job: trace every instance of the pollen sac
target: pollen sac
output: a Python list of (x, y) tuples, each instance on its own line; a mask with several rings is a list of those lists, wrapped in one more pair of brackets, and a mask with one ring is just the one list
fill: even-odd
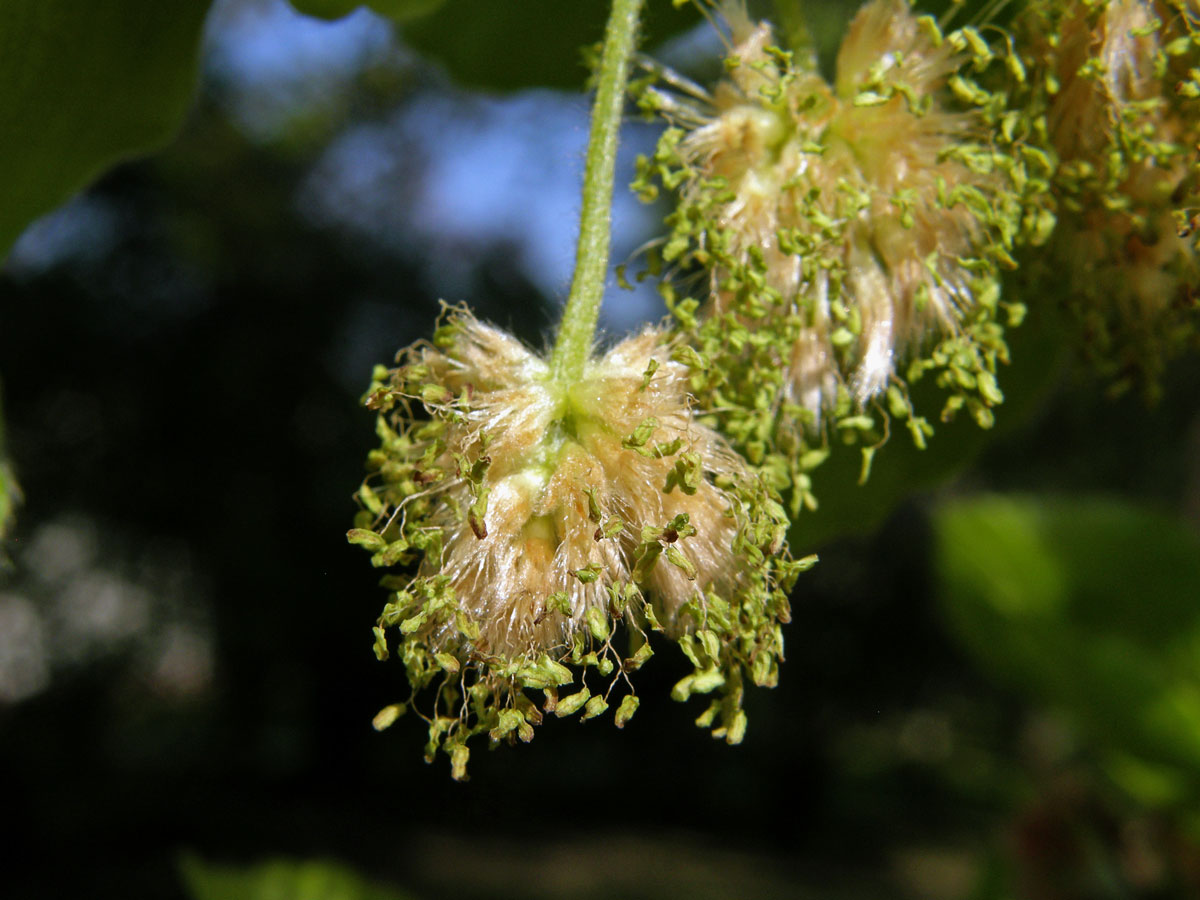
[(643, 103), (671, 122), (652, 158), (643, 158), (637, 185), (646, 196), (673, 187), (679, 199), (661, 255), (670, 273), (702, 272), (700, 298), (681, 296), (678, 279), (665, 282), (668, 303), (694, 351), (691, 387), (706, 407), (742, 409), (730, 429), (736, 444), (753, 459), (759, 446), (780, 448), (771, 463), (798, 488), (806, 474), (796, 461), (826, 444), (829, 434), (865, 446), (880, 443), (889, 417), (900, 416), (920, 444), (933, 431), (909, 401), (909, 383), (929, 373), (948, 394), (943, 419), (964, 407), (985, 427), (1002, 396), (996, 386), (996, 368), (1008, 358), (1003, 329), (1020, 311), (1000, 299), (1000, 271), (1013, 265), (1015, 247), (1048, 234), (1043, 196), (1049, 171), (1037, 156), (1022, 152), (1030, 127), (1007, 110), (1004, 87), (1021, 73), (1006, 43), (994, 49), (973, 28), (943, 35), (932, 18), (916, 16), (904, 0), (874, 0), (855, 16), (841, 45), (832, 84), (818, 73), (808, 57), (778, 47), (769, 25), (752, 23), (737, 3), (724, 6), (732, 38), (725, 79), (710, 92), (668, 73), (646, 89)]
[(1064, 274), (1067, 304), (1078, 320), (1084, 354), (1118, 391), (1137, 386), (1153, 398), (1166, 360), (1200, 344), (1200, 269), (1196, 254), (1200, 207), (1200, 7), (1194, 0), (1074, 0), (1031, 3), (1018, 22), (1030, 62), (1029, 105), (1045, 117), (1048, 143), (1057, 160), (1053, 183), (1060, 224), (1052, 244), (1054, 295), (1062, 296)]
[[(563, 383), (542, 356), (463, 310), (451, 310), (432, 342), (403, 350), (396, 369), (378, 369), (365, 404), (379, 412), (377, 431), (382, 445), (368, 456), (368, 477), (357, 495), (362, 507), (348, 538), (371, 553), (373, 564), (391, 570), (382, 582), (392, 592), (376, 627), (376, 654), (401, 656), (417, 702), (431, 698), (429, 757), (441, 750), (462, 761), (466, 739), (484, 731), (494, 740), (529, 740), (544, 713), (602, 716), (615, 683), (648, 659), (652, 632), (677, 642), (712, 634), (701, 653), (689, 653), (699, 672), (717, 672), (721, 680), (700, 683), (724, 704), (712, 727), (728, 729), (740, 713), (742, 676), (767, 684), (783, 652), (779, 625), (788, 618), (787, 591), (801, 567), (786, 555), (786, 517), (771, 491), (718, 434), (696, 421), (689, 405), (686, 367), (672, 360), (663, 333), (649, 329), (588, 362), (580, 378)], [(621, 703), (623, 726), (637, 703)]]

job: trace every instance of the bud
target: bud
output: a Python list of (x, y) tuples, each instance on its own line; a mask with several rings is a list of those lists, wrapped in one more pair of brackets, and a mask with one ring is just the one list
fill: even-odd
[[(707, 295), (701, 307), (668, 294), (668, 301), (700, 353), (694, 388), (705, 404), (764, 410), (746, 432), (769, 430), (765, 420), (783, 410), (785, 420), (860, 436), (865, 445), (880, 440), (878, 427), (841, 426), (864, 415), (876, 425), (899, 409), (922, 440), (929, 426), (913, 415), (906, 383), (931, 370), (951, 396), (943, 417), (966, 405), (983, 424), (999, 393), (978, 390), (979, 381), (994, 385), (997, 366), (1008, 358), (1003, 333), (1008, 304), (999, 301), (999, 270), (1010, 265), (1016, 244), (1032, 239), (1045, 175), (1019, 151), (1026, 129), (1012, 117), (1003, 131), (1004, 95), (974, 80), (1010, 81), (1015, 67), (992, 66), (1010, 53), (991, 49), (973, 28), (943, 36), (933, 19), (915, 17), (905, 0), (873, 0), (854, 17), (840, 49), (833, 84), (777, 46), (768, 24), (752, 24), (738, 5), (724, 6), (734, 42), (726, 64), (730, 77), (702, 100), (688, 100), (651, 87), (648, 101), (679, 127), (668, 129), (653, 159), (643, 159), (638, 186), (679, 184), (679, 206), (668, 220), (673, 229), (661, 255), (683, 267), (701, 266), (708, 271)], [(795, 459), (813, 448), (802, 443), (786, 452), (796, 482)], [(890, 386), (902, 395), (900, 404), (881, 403)]]
[(1054, 185), (1062, 223), (1053, 243), (1055, 292), (1060, 294), (1065, 273), (1069, 307), (1079, 317), (1086, 354), (1118, 391), (1138, 383), (1153, 396), (1165, 361), (1182, 350), (1200, 345), (1200, 264), (1196, 261), (1195, 228), (1200, 207), (1200, 86), (1200, 6), (1193, 0), (1111, 0), (1104, 2), (1033, 3), (1021, 18), (1022, 33), (1032, 50), (1035, 95), (1030, 102), (1044, 108), (1049, 140), (1059, 159)]
[[(440, 330), (436, 345), (419, 344), (401, 353), (398, 368), (379, 373), (366, 401), (381, 411), (378, 430), (383, 445), (368, 458), (372, 471), (359, 495), (363, 505), (350, 540), (370, 550), (377, 565), (400, 565), (404, 573), (383, 579), (393, 593), (378, 625), (396, 641), (415, 690), (438, 684), (438, 705), (451, 704), (450, 719), (432, 718), (430, 746), (453, 755), (472, 735), (487, 731), (494, 739), (529, 739), (542, 715), (523, 690), (545, 691), (545, 711), (564, 715), (586, 706), (584, 718), (602, 715), (609, 705), (593, 681), (590, 694), (571, 689), (559, 700), (559, 688), (572, 684), (580, 667), (616, 681), (648, 658), (646, 652), (622, 659), (617, 626), (636, 632), (639, 649), (653, 630), (678, 641), (700, 630), (715, 635), (698, 667), (727, 672), (732, 683), (761, 656), (774, 660), (782, 654), (777, 625), (788, 616), (785, 584), (795, 570), (782, 545), (787, 523), (769, 491), (719, 435), (696, 420), (689, 405), (686, 368), (673, 360), (662, 333), (650, 329), (588, 362), (578, 382), (559, 384), (546, 360), (510, 336), (455, 309)], [(741, 695), (727, 702), (729, 718), (738, 713)]]

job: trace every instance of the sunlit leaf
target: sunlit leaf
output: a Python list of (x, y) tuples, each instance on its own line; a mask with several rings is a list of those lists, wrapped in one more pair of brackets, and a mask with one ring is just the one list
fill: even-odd
[(83, 3), (60, 0), (6, 0), (0, 4), (0, 228), (0, 261), (29, 221), (61, 204), (115, 162), (161, 147), (176, 133), (195, 90), (199, 40), (209, 0), (111, 0)]

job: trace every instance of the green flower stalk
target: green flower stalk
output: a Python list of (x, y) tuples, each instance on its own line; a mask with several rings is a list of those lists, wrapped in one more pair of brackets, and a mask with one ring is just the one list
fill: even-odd
[(667, 73), (663, 79), (674, 91), (652, 85), (643, 92), (643, 105), (671, 121), (652, 159), (644, 159), (637, 187), (652, 198), (663, 185), (680, 197), (661, 256), (676, 269), (706, 273), (700, 298), (680, 297), (668, 281), (667, 301), (696, 350), (693, 388), (707, 407), (733, 410), (728, 427), (740, 447), (798, 486), (797, 495), (811, 505), (802, 459), (816, 460), (831, 433), (870, 446), (882, 441), (889, 417), (900, 417), (921, 446), (933, 429), (909, 401), (909, 384), (931, 372), (948, 394), (943, 419), (965, 407), (984, 428), (992, 422), (991, 408), (1002, 400), (996, 369), (1008, 359), (1003, 328), (1020, 320), (1024, 307), (1000, 299), (1000, 277), (1020, 243), (1045, 239), (1053, 223), (1042, 203), (1050, 162), (1026, 143), (1030, 125), (1007, 107), (1003, 86), (1024, 76), (1019, 63), (1003, 43), (997, 51), (970, 27), (945, 35), (932, 18), (915, 16), (904, 0), (873, 0), (854, 17), (840, 49), (833, 84), (818, 75), (807, 55), (796, 56), (776, 45), (770, 25), (752, 23), (736, 2), (722, 6), (733, 43), (725, 64), (730, 76), (710, 93)]
[(1200, 268), (1196, 253), (1195, 219), (1200, 207), (1200, 7), (1194, 0), (1075, 0), (1065, 3), (1033, 2), (1018, 22), (1031, 63), (1029, 106), (1045, 116), (1051, 149), (1059, 161), (1053, 180), (1061, 224), (1051, 248), (1058, 293), (1066, 272), (1068, 304), (1080, 322), (1085, 353), (1118, 391), (1138, 384), (1153, 396), (1166, 361), (1183, 350), (1200, 346)]
[(357, 495), (362, 507), (348, 538), (370, 551), (390, 594), (375, 631), (378, 658), (400, 657), (413, 694), (378, 714), (375, 727), (384, 728), (410, 707), (428, 722), (427, 760), (446, 752), (455, 778), (465, 778), (470, 739), (485, 733), (492, 743), (530, 740), (545, 715), (596, 718), (615, 705), (614, 721), (622, 728), (639, 706), (629, 677), (654, 654), (654, 633), (679, 644), (694, 669), (673, 688), (678, 701), (700, 693), (713, 698), (697, 722), (730, 743), (740, 742), (747, 726), (741, 703), (745, 684), (774, 685), (783, 649), (781, 625), (789, 619), (788, 593), (796, 576), (816, 559), (791, 560), (784, 542), (789, 520), (770, 487), (718, 433), (701, 423), (691, 404), (688, 368), (673, 359), (677, 347), (661, 329), (648, 329), (597, 354), (593, 334), (605, 276), (615, 143), (640, 0), (616, 0), (603, 55), (587, 165), (577, 274), (552, 354), (541, 355), (462, 308), (448, 309), (434, 337), (400, 352), (395, 368), (378, 367), (365, 403), (377, 413), (378, 448), (368, 457), (368, 475)]

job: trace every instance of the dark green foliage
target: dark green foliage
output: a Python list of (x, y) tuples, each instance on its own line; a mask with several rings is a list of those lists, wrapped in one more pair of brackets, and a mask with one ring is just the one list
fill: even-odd
[(1089, 747), (1115, 781), (1145, 804), (1194, 810), (1200, 797), (1200, 699), (1200, 535), (1173, 518), (1114, 500), (986, 496), (945, 505), (935, 516), (937, 567), (945, 611), (961, 640), (991, 675), (1042, 703), (1063, 711), (1088, 741)]
[[(406, 44), (444, 64), (454, 79), (464, 85), (493, 90), (512, 90), (531, 87), (577, 88), (586, 76), (581, 48), (593, 45), (602, 33), (610, 3), (603, 0), (448, 0), (432, 14), (405, 27), (403, 35)], [(667, 0), (649, 0), (643, 22), (641, 43), (649, 47), (680, 31), (696, 20), (696, 14), (672, 10)]]
[(293, 7), (306, 14), (328, 19), (340, 18), (359, 8), (365, 7), (380, 15), (388, 17), (398, 22), (413, 19), (430, 13), (437, 9), (446, 0), (291, 0)]
[(161, 147), (176, 133), (195, 90), (197, 51), (208, 0), (115, 0), (81, 3), (64, 0), (7, 0), (0, 4), (0, 183), (4, 189), (0, 208), (0, 261), (23, 228), (33, 219), (60, 204), (115, 162)]
[(333, 862), (273, 860), (248, 867), (218, 865), (204, 862), (195, 856), (188, 856), (181, 860), (180, 868), (192, 900), (409, 900), (410, 894), (370, 883), (351, 869)]

